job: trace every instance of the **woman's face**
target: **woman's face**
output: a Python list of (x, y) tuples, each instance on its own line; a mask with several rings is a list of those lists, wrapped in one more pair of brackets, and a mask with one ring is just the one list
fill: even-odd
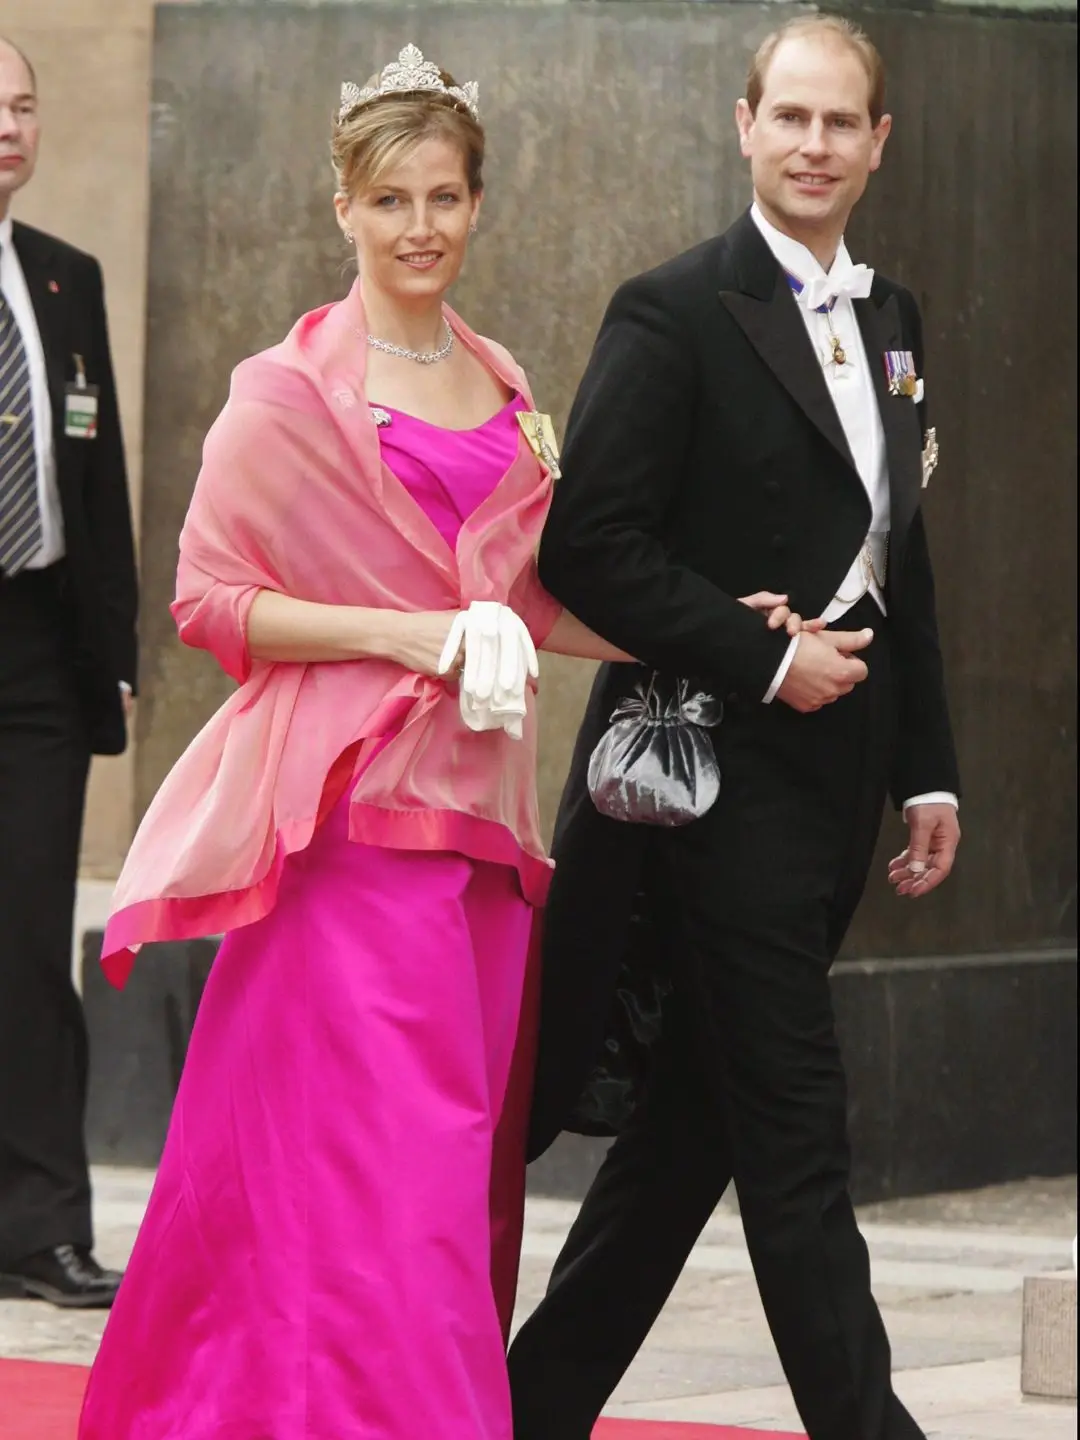
[(334, 199), (340, 225), (354, 236), (361, 277), (366, 285), (374, 285), (386, 295), (406, 303), (439, 297), (455, 282), (464, 261), (471, 226), (479, 213), (480, 196), (470, 194), (462, 148), (446, 138), (434, 137), (422, 141), (397, 164), (380, 176), (378, 183), (353, 198), (340, 194)]

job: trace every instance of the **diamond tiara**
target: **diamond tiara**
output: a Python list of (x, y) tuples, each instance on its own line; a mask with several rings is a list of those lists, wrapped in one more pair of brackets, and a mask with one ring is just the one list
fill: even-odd
[(377, 86), (362, 88), (350, 81), (342, 84), (338, 117), (339, 125), (357, 108), (383, 96), (416, 92), (431, 92), (444, 95), (465, 106), (475, 121), (479, 119), (478, 94), (478, 82), (469, 82), (461, 86), (447, 86), (442, 80), (438, 66), (424, 58), (421, 52), (415, 45), (409, 44), (402, 49), (396, 62), (389, 63), (380, 74)]

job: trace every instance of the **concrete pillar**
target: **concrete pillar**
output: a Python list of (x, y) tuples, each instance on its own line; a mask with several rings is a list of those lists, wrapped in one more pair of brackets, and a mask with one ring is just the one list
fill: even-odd
[(1075, 1400), (1077, 1396), (1077, 1279), (1074, 1271), (1025, 1278), (1023, 1297), (1021, 1387), (1024, 1396)]

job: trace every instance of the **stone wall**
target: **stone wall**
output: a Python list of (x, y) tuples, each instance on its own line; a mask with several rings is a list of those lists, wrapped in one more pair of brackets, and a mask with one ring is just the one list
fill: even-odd
[[(148, 193), (147, 124), (150, 78), (151, 0), (3, 0), (0, 29), (28, 54), (38, 75), (43, 129), (41, 157), (36, 176), (14, 201), (14, 215), (96, 254), (103, 265), (113, 352), (134, 500), (138, 504), (142, 447), (142, 406)], [(94, 761), (83, 846), (83, 869), (88, 874), (115, 875), (129, 841), (132, 827), (133, 756)]]
[[(159, 6), (155, 40), (143, 546), (146, 670), (137, 755), (137, 804), (144, 807), (175, 756), (230, 688), (209, 660), (177, 645), (169, 616), (176, 538), (198, 466), (200, 440), (225, 396), (231, 365), (280, 336), (300, 311), (343, 293), (346, 286), (326, 155), (328, 119), (342, 78), (363, 78), (410, 39), (461, 77), (480, 79), (491, 150), (483, 225), (455, 302), (474, 327), (508, 344), (531, 373), (538, 402), (562, 424), (608, 296), (621, 279), (727, 226), (749, 198), (730, 116), (751, 51), (786, 9), (745, 4), (441, 5), (412, 7), (264, 4)], [(887, 11), (863, 17), (890, 64), (895, 135), (850, 239), (855, 254), (911, 285), (923, 304), (930, 355), (926, 376), (943, 454), (926, 507), (938, 564), (943, 633), (965, 778), (963, 863), (953, 882), (929, 902), (898, 907), (883, 885), (884, 858), (901, 846), (898, 822), (888, 819), (876, 877), (848, 949), (853, 955), (948, 954), (1050, 944), (1075, 935), (1074, 683), (1075, 509), (1075, 24), (1059, 21)], [(551, 819), (589, 675), (583, 664), (546, 661), (541, 797)]]

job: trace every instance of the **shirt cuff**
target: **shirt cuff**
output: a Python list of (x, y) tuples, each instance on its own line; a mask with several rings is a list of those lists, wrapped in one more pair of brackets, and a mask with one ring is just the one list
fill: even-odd
[(903, 805), (903, 811), (906, 815), (908, 808), (918, 805), (933, 804), (947, 804), (958, 810), (959, 803), (957, 795), (951, 792), (938, 791), (940, 792), (929, 792), (912, 797), (906, 800)]
[(133, 694), (133, 686), (128, 682), (122, 680), (118, 682), (118, 687), (123, 695), (130, 696)]
[(797, 633), (791, 640), (779, 667), (768, 690), (763, 698), (762, 704), (771, 704), (784, 681), (793, 661), (800, 637)]

